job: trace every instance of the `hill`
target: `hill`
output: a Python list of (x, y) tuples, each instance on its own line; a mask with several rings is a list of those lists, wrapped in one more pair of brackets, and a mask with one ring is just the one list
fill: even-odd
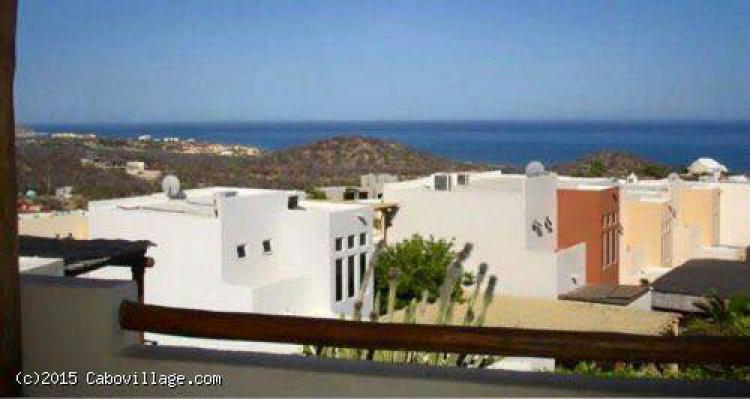
[(573, 162), (559, 164), (551, 167), (557, 174), (584, 177), (619, 177), (624, 178), (632, 172), (642, 178), (663, 178), (675, 170), (668, 166), (645, 159), (636, 155), (622, 152), (604, 151), (587, 155)]
[(70, 185), (87, 200), (148, 193), (159, 190), (159, 182), (149, 182), (128, 175), (121, 169), (100, 169), (82, 166), (80, 160), (84, 157), (96, 157), (125, 160), (144, 160), (149, 168), (176, 174), (187, 188), (216, 185), (292, 189), (306, 189), (326, 185), (358, 185), (360, 175), (372, 172), (389, 173), (405, 178), (424, 175), (439, 171), (486, 170), (489, 166), (455, 161), (418, 151), (395, 142), (355, 136), (348, 136), (328, 139), (281, 151), (268, 152), (255, 156), (223, 156), (203, 154), (182, 154), (146, 148), (136, 150), (122, 142), (110, 140), (83, 141), (40, 138), (19, 141), (17, 151), (19, 190), (33, 189), (42, 194), (50, 193), (58, 186)]

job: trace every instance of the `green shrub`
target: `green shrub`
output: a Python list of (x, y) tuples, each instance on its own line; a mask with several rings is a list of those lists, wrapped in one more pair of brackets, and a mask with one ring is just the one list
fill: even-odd
[[(428, 302), (434, 302), (438, 297), (440, 288), (444, 281), (450, 265), (456, 258), (453, 240), (449, 241), (444, 239), (436, 240), (432, 237), (426, 239), (416, 233), (410, 238), (386, 248), (379, 254), (375, 268), (375, 289), (383, 298), (387, 298), (388, 288), (388, 272), (395, 267), (399, 272), (394, 308), (401, 309), (408, 305), (413, 299), (420, 298), (425, 290), (428, 294)], [(456, 281), (457, 290), (454, 291), (454, 299), (460, 299), (462, 292), (460, 285), (460, 281)], [(381, 314), (386, 312), (385, 302), (380, 309)]]

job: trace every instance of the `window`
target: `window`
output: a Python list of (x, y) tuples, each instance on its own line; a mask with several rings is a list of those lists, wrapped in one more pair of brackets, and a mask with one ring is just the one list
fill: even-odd
[(457, 177), (457, 185), (464, 186), (468, 185), (469, 183), (469, 175), (467, 174), (458, 174)]
[(271, 240), (269, 239), (265, 240), (264, 240), (262, 244), (264, 254), (268, 254), (272, 253), (272, 249)]
[(602, 216), (602, 226), (603, 230), (602, 235), (602, 267), (607, 267), (617, 263), (619, 257), (618, 253), (619, 249), (619, 221), (618, 212), (617, 210)]
[(335, 299), (337, 302), (343, 300), (343, 264), (342, 259), (336, 259), (335, 264), (335, 274), (336, 278), (335, 287)]
[(236, 250), (237, 258), (245, 258), (246, 256), (246, 244), (241, 244), (236, 246)]
[(300, 208), (299, 207), (299, 197), (295, 195), (288, 197), (288, 209), (292, 210)]
[(348, 236), (347, 247), (349, 248), (353, 248), (355, 244), (355, 237), (354, 235), (350, 235)]
[(341, 237), (337, 237), (335, 240), (335, 250), (337, 251), (341, 251), (343, 248), (343, 238)]
[(355, 289), (355, 258), (353, 255), (348, 257), (347, 268), (348, 268), (347, 272), (348, 276), (348, 297), (353, 297)]
[(359, 245), (361, 246), (365, 246), (367, 242), (366, 233), (362, 232), (364, 233), (360, 233), (359, 238)]
[(359, 266), (360, 272), (360, 276), (359, 280), (361, 285), (363, 284), (366, 272), (367, 262), (367, 254), (363, 252), (364, 253), (360, 253), (359, 257), (360, 267)]

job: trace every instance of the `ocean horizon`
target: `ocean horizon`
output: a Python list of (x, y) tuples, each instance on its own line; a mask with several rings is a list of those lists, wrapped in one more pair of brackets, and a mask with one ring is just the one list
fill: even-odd
[(467, 121), (271, 121), (263, 122), (98, 123), (34, 124), (26, 125), (41, 133), (68, 132), (94, 133), (101, 137), (134, 138), (145, 133), (157, 138), (174, 137), (227, 144), (253, 145), (265, 150), (281, 150), (327, 138), (345, 135), (356, 135), (396, 141), (419, 150), (462, 161), (521, 166), (535, 159), (549, 165), (575, 160), (587, 154), (604, 150), (623, 151), (675, 167), (686, 166), (698, 157), (711, 157), (724, 164), (733, 172), (750, 172), (750, 121)]

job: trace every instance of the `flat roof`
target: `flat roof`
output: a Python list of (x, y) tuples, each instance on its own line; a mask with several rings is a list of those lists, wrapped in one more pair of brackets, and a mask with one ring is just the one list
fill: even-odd
[(560, 299), (594, 303), (598, 303), (622, 306), (628, 305), (638, 299), (649, 291), (649, 287), (645, 285), (618, 285), (592, 284), (582, 286), (568, 293), (559, 296)]
[(654, 281), (653, 286), (654, 291), (663, 293), (682, 294), (694, 296), (701, 296), (714, 292), (722, 298), (726, 298), (737, 294), (750, 297), (750, 263), (747, 259), (740, 261), (717, 259), (695, 259), (686, 262), (670, 271)]
[(59, 239), (19, 235), (19, 256), (26, 257), (53, 258), (62, 259), (65, 265), (70, 265), (85, 262), (105, 263), (115, 265), (128, 265), (141, 263), (149, 246), (154, 245), (150, 242), (143, 240), (137, 241), (102, 239), (89, 240)]
[[(662, 335), (671, 333), (680, 316), (674, 313), (662, 312), (653, 312), (610, 305), (550, 299), (532, 298), (499, 295), (494, 298), (488, 309), (484, 326), (497, 327), (578, 331), (614, 332), (648, 335)], [(429, 304), (424, 314), (418, 314), (417, 319), (419, 323), (429, 324), (435, 320), (438, 304)], [(467, 303), (455, 304), (452, 324), (460, 324), (466, 311)], [(395, 318), (396, 322), (403, 320), (403, 310), (399, 310)], [(479, 312), (476, 306), (474, 312)]]

